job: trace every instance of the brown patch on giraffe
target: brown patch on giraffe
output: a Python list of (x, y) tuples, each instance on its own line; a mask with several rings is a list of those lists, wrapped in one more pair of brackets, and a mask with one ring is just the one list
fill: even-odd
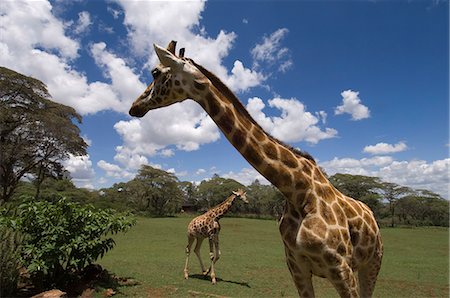
[(300, 231), (300, 238), (301, 244), (305, 249), (309, 251), (309, 253), (316, 254), (320, 254), (322, 249), (324, 245), (323, 241), (315, 236), (313, 233), (304, 228), (303, 227)]
[(348, 218), (353, 218), (359, 215), (357, 213), (347, 202), (343, 202), (343, 200), (340, 200), (342, 206), (344, 210), (344, 212)]
[(278, 168), (277, 170), (278, 174), (276, 177), (275, 181), (274, 179), (275, 185), (279, 188), (280, 188), (293, 185), (292, 184), (292, 177), (290, 173), (282, 170)]
[(262, 130), (256, 125), (255, 125), (252, 132), (257, 141), (261, 141), (260, 142), (266, 139), (266, 137)]
[(346, 227), (347, 225), (346, 221), (346, 217), (342, 209), (339, 204), (335, 203), (332, 205), (332, 209), (337, 219), (338, 224), (341, 226)]
[(298, 167), (298, 163), (296, 159), (292, 153), (286, 149), (282, 147), (280, 147), (280, 154), (281, 160), (284, 164), (290, 168), (296, 168)]
[(277, 147), (271, 142), (270, 142), (263, 145), (263, 150), (267, 157), (273, 160), (277, 160), (278, 158), (278, 154)]
[(208, 93), (205, 97), (207, 103), (210, 116), (213, 117), (220, 113), (221, 108), (215, 99), (212, 94)]
[(259, 152), (252, 146), (248, 146), (244, 149), (246, 150), (243, 152), (244, 157), (252, 164), (255, 165), (259, 165), (263, 159), (263, 158)]
[(176, 88), (175, 91), (177, 93), (180, 95), (182, 95), (184, 92), (185, 91), (181, 88)]
[(341, 241), (339, 229), (329, 229), (328, 232), (327, 243), (328, 247), (336, 249)]
[(311, 217), (309, 218), (304, 220), (302, 223), (303, 226), (308, 229), (314, 231), (315, 234), (321, 238), (324, 239), (327, 231), (327, 227), (323, 220), (321, 218), (317, 217)]
[(334, 193), (332, 192), (332, 188), (328, 185), (323, 185), (315, 183), (315, 189), (318, 196), (328, 203), (332, 203), (336, 199)]
[(302, 164), (303, 166), (302, 170), (305, 175), (311, 177), (313, 167), (312, 166), (311, 164), (308, 160), (306, 161)]
[(358, 202), (354, 200), (350, 200), (349, 202), (357, 213), (360, 215), (362, 215), (363, 210), (362, 209)]
[(182, 79), (182, 81), (181, 81), (183, 85), (186, 85), (187, 84), (187, 80), (186, 79)]
[(179, 80), (175, 80), (174, 83), (175, 86), (180, 86), (180, 84), (181, 84)]
[(360, 239), (359, 231), (357, 231), (351, 230), (350, 233), (351, 242), (354, 248), (359, 242), (359, 237)]
[(239, 121), (242, 125), (247, 131), (251, 131), (250, 130), (253, 125), (247, 118), (243, 117), (239, 117), (238, 119)]
[(295, 188), (298, 190), (308, 189), (309, 187), (309, 182), (302, 171), (294, 171), (294, 176)]
[(315, 169), (314, 167), (314, 180), (319, 182), (323, 184), (328, 183), (328, 181), (324, 176), (320, 170), (320, 169), (316, 167)]
[(336, 219), (329, 205), (327, 205), (324, 201), (320, 201), (320, 214), (322, 218), (326, 223), (331, 225), (336, 224)]
[[(227, 110), (226, 110), (225, 114), (224, 114), (216, 121), (218, 125), (223, 131), (225, 134), (229, 134), (232, 132), (234, 125), (234, 120), (231, 113), (233, 113), (231, 111)], [(214, 102), (214, 106), (215, 108), (217, 107)]]
[(339, 244), (336, 250), (337, 250), (338, 253), (343, 256), (347, 255), (347, 250), (346, 246), (342, 243), (339, 243)]
[(233, 145), (237, 147), (237, 148), (241, 148), (245, 143), (246, 139), (246, 134), (240, 129), (236, 129), (232, 137)]

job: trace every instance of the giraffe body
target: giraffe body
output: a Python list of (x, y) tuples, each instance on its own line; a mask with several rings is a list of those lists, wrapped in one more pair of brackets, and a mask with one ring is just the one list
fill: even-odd
[[(212, 208), (205, 213), (195, 218), (189, 223), (187, 235), (188, 237), (188, 244), (186, 248), (186, 261), (184, 271), (185, 279), (188, 279), (189, 275), (188, 270), (188, 263), (192, 245), (196, 240), (196, 244), (194, 251), (199, 261), (203, 275), (206, 275), (211, 272), (211, 280), (214, 285), (216, 282), (214, 264), (218, 261), (221, 253), (219, 247), (219, 233), (221, 228), (220, 226), (219, 219), (230, 209), (237, 198), (241, 199), (247, 203), (247, 199), (243, 190), (239, 190), (235, 192), (220, 204)], [(210, 246), (210, 256), (211, 264), (208, 270), (205, 269), (200, 253), (201, 244), (205, 238), (207, 238)]]
[(311, 278), (313, 274), (330, 280), (341, 297), (370, 297), (373, 292), (376, 280), (381, 264), (383, 249), (380, 232), (372, 212), (365, 204), (343, 195), (330, 183), (312, 157), (304, 152), (292, 148), (266, 133), (250, 115), (233, 93), (214, 75), (190, 59), (175, 56), (173, 41), (166, 50), (155, 45), (155, 50), (161, 62), (155, 69), (157, 74), (153, 73), (155, 80), (135, 102), (130, 110), (131, 116), (143, 116), (149, 110), (165, 106), (190, 98), (199, 103), (223, 132), (226, 137), (251, 165), (283, 193), (286, 198), (286, 205), (279, 227), (284, 244), (287, 264), (300, 296), (305, 297), (314, 296)]

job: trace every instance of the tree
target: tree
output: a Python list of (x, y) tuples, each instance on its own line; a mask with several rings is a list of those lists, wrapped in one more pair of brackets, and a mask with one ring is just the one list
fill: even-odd
[(45, 85), (40, 81), (0, 66), (0, 203), (9, 201), (21, 178), (28, 174), (34, 175), (38, 194), (40, 185), (47, 176), (59, 176), (63, 170), (62, 161), (71, 155), (82, 155), (86, 154), (87, 143), (79, 136), (80, 131), (73, 121), (81, 122), (81, 116), (72, 108), (52, 101)]
[(382, 183), (382, 187), (381, 189), (383, 197), (388, 201), (389, 205), (389, 209), (391, 217), (391, 227), (395, 227), (395, 212), (397, 204), (399, 199), (412, 193), (413, 193), (412, 189), (410, 189), (410, 188), (393, 183), (388, 182), (384, 182)]
[(136, 202), (138, 209), (145, 211), (151, 214), (151, 215), (162, 216), (173, 214), (180, 210), (183, 197), (182, 193), (178, 186), (178, 180), (176, 176), (163, 170), (157, 169), (147, 165), (143, 165), (134, 179), (127, 183), (126, 191), (130, 191)]
[[(215, 206), (223, 201), (235, 191), (241, 188), (245, 188), (242, 184), (232, 179), (224, 178), (214, 174), (212, 178), (208, 180), (203, 180), (198, 187), (198, 191), (197, 193), (200, 207), (204, 209), (208, 209)], [(240, 202), (237, 202), (237, 204), (234, 204), (231, 211), (232, 212), (239, 208)]]
[(249, 200), (248, 208), (250, 213), (258, 214), (262, 214), (269, 215), (273, 217), (279, 217), (282, 213), (285, 203), (285, 197), (276, 188), (271, 185), (266, 185), (262, 184), (257, 180), (256, 180), (247, 187), (247, 196)]

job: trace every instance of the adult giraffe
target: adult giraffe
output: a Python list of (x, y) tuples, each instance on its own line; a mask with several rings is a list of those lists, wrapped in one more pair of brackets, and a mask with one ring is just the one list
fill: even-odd
[(129, 112), (131, 116), (143, 117), (149, 110), (160, 108), (187, 99), (192, 99), (201, 105), (222, 131), (226, 137), (251, 165), (283, 193), (286, 198), (286, 205), (279, 227), (284, 244), (287, 264), (300, 297), (313, 297), (312, 274), (329, 279), (341, 297), (370, 297), (373, 293), (383, 254), (383, 247), (378, 226), (371, 210), (363, 203), (343, 195), (330, 183), (312, 157), (304, 152), (294, 149), (266, 133), (250, 115), (235, 95), (213, 74), (192, 60), (184, 57), (184, 49), (180, 50), (179, 56), (174, 55), (176, 42), (172, 41), (167, 49), (154, 45), (155, 50), (160, 62), (151, 72), (154, 80), (134, 102)]

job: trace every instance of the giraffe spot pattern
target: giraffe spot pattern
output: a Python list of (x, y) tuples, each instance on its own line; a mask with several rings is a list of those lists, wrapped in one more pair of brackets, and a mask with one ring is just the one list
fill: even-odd
[(277, 160), (278, 158), (278, 154), (277, 147), (271, 142), (268, 143), (263, 145), (263, 150), (267, 157), (273, 160)]
[(286, 149), (282, 147), (280, 147), (280, 152), (281, 160), (284, 164), (290, 168), (296, 168), (298, 167), (298, 163), (296, 159), (292, 153)]

